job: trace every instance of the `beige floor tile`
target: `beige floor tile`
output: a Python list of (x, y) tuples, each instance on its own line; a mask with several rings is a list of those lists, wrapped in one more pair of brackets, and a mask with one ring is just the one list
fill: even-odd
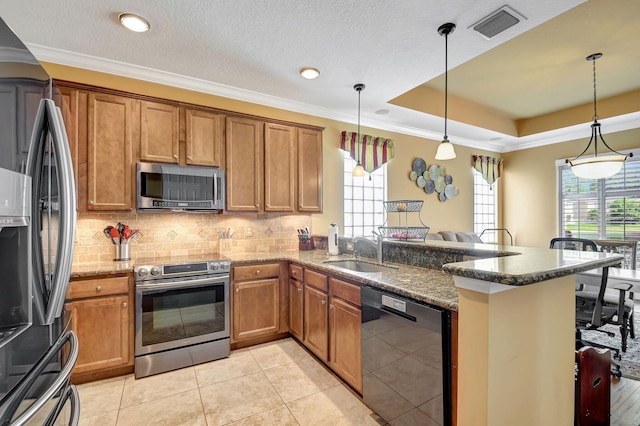
[[(612, 383), (611, 388), (611, 406), (612, 412), (619, 409), (623, 403), (625, 403), (631, 396), (640, 394), (640, 381), (633, 380), (625, 378), (621, 378), (617, 383)], [(630, 402), (634, 400), (632, 399)]]
[(108, 412), (99, 414), (94, 416), (87, 417), (82, 414), (82, 407), (81, 409), (81, 417), (79, 422), (79, 426), (116, 426), (117, 422), (118, 414), (118, 410)]
[(341, 384), (323, 391), (294, 401), (287, 404), (292, 413), (300, 425), (304, 426), (309, 425), (324, 425), (333, 426), (354, 425), (363, 426), (367, 425), (376, 426), (380, 426), (376, 420), (378, 417), (370, 410), (356, 397)]
[(338, 385), (339, 381), (318, 362), (314, 359), (310, 357), (263, 370), (265, 374), (284, 402), (289, 402), (318, 392), (331, 387)]
[(80, 412), (80, 418), (91, 417), (116, 410), (117, 411), (120, 407), (125, 381), (125, 376), (124, 376), (78, 385), (77, 388), (80, 398), (81, 411)]
[(294, 361), (311, 357), (297, 342), (290, 338), (258, 345), (250, 348), (250, 351), (262, 369), (266, 369)]
[(261, 370), (250, 351), (244, 350), (231, 352), (230, 357), (194, 366), (197, 381), (199, 387), (204, 387), (209, 385), (260, 371)]
[(254, 415), (275, 407), (283, 405), (284, 403), (262, 371), (205, 387), (200, 388), (200, 391), (208, 425), (222, 425)]
[(156, 400), (197, 388), (197, 383), (195, 373), (193, 367), (188, 367), (173, 371), (139, 379), (135, 379), (133, 375), (127, 376), (124, 386), (121, 408)]
[(119, 413), (117, 424), (118, 426), (171, 425), (207, 426), (199, 391), (195, 389), (183, 393), (177, 394), (121, 409)]
[(295, 419), (287, 407), (283, 405), (243, 419), (230, 424), (234, 426), (298, 426), (299, 424)]
[(640, 398), (636, 397), (630, 397), (613, 412), (614, 415), (621, 420), (635, 425), (640, 425)]
[(431, 418), (417, 409), (414, 409), (388, 422), (392, 426), (440, 426), (440, 423), (436, 422)]

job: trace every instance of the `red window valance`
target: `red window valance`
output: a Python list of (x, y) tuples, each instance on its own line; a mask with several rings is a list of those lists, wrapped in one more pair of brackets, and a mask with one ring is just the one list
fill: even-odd
[(394, 156), (393, 140), (380, 137), (375, 137), (368, 135), (360, 134), (360, 141), (357, 133), (342, 131), (341, 138), (340, 148), (350, 153), (350, 157), (358, 162), (358, 153), (360, 156), (360, 162), (367, 173), (371, 173), (393, 158)]

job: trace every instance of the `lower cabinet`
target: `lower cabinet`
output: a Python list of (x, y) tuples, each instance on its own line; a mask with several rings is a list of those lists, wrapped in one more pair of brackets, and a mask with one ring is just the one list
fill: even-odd
[(232, 308), (232, 342), (278, 334), (281, 330), (282, 286), (280, 276), (280, 263), (267, 263), (236, 266), (232, 268), (231, 302)]
[(290, 332), (356, 391), (362, 393), (361, 319), (360, 298), (360, 287), (356, 285), (314, 270), (302, 268), (300, 265), (290, 264), (289, 293)]
[(70, 283), (67, 293), (66, 314), (71, 316), (71, 327), (77, 334), (79, 341), (79, 356), (72, 374), (72, 381), (82, 383), (84, 377), (89, 379), (102, 378), (133, 371), (134, 351), (133, 329), (134, 317), (132, 298), (132, 278), (128, 276), (75, 280)]

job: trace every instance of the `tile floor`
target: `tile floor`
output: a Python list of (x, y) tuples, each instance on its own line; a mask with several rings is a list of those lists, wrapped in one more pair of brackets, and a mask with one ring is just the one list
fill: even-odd
[[(380, 425), (380, 418), (370, 410), (335, 376), (291, 338), (235, 351), (228, 358), (137, 380), (131, 375), (89, 383), (78, 386), (81, 402), (80, 425), (172, 425), (272, 425), (276, 426), (299, 425)], [(640, 426), (640, 382), (623, 378), (620, 382), (613, 384), (611, 398), (612, 426)]]

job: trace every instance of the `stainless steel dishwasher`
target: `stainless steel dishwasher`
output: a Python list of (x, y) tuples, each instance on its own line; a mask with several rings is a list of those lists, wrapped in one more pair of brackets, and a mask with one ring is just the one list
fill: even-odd
[(451, 318), (450, 311), (442, 308), (413, 301), (391, 293), (365, 286), (361, 290), (362, 324), (363, 392), (363, 401), (390, 424), (451, 425), (451, 347), (450, 340)]

